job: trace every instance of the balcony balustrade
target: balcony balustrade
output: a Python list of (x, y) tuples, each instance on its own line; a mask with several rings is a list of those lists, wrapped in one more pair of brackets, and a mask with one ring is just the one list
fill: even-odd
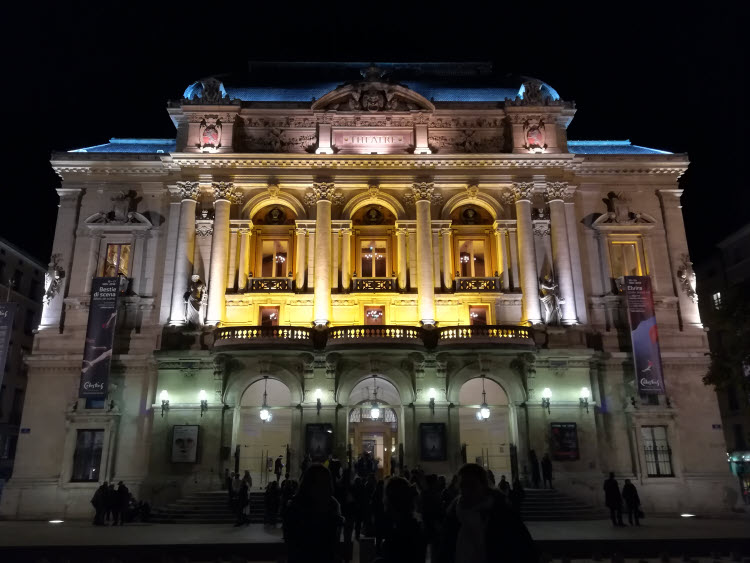
[(286, 292), (293, 292), (293, 279), (284, 277), (255, 277), (249, 279), (246, 291), (249, 292), (267, 292), (271, 293)]
[(401, 345), (431, 349), (445, 347), (489, 345), (513, 348), (535, 346), (532, 328), (517, 326), (480, 325), (443, 327), (433, 330), (424, 329), (420, 327), (392, 325), (360, 325), (335, 327), (320, 330), (305, 327), (259, 326), (241, 326), (216, 329), (214, 348), (233, 347), (237, 348), (261, 346), (271, 349), (277, 346), (281, 349), (286, 348), (323, 349), (350, 346), (384, 345), (388, 346)]
[(397, 291), (396, 278), (352, 278), (352, 292), (393, 292)]
[(455, 280), (455, 291), (459, 292), (488, 291), (501, 291), (501, 277), (457, 277)]

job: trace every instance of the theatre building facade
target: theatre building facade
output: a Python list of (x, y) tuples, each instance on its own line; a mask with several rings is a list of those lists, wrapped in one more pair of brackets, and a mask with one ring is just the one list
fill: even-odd
[[(737, 500), (736, 485), (726, 467), (726, 452), (715, 394), (702, 384), (708, 350), (698, 311), (680, 204), (679, 176), (688, 168), (688, 157), (617, 141), (571, 141), (565, 132), (577, 109), (547, 84), (528, 77), (498, 77), (487, 65), (417, 64), (371, 65), (258, 65), (244, 76), (200, 79), (166, 107), (176, 129), (176, 139), (112, 139), (110, 143), (53, 155), (52, 164), (61, 178), (60, 204), (42, 321), (28, 361), (28, 385), (13, 475), (1, 496), (3, 517), (87, 516), (94, 491), (101, 481), (124, 481), (135, 495), (158, 506), (195, 491), (219, 489), (224, 469), (250, 471), (256, 488), (274, 478), (269, 469), (279, 456), (294, 478), (304, 457), (349, 459), (370, 452), (381, 476), (408, 467), (449, 475), (466, 462), (480, 462), (498, 477), (531, 479), (530, 451), (552, 457), (556, 488), (601, 506), (603, 480), (609, 472), (636, 481), (647, 511), (723, 512)], [(654, 310), (647, 333), (657, 355), (641, 365), (629, 293), (633, 279), (650, 287)], [(117, 278), (117, 321), (97, 321), (101, 278)], [(92, 385), (87, 374), (109, 364), (102, 380)], [(113, 326), (111, 346), (98, 338)]]

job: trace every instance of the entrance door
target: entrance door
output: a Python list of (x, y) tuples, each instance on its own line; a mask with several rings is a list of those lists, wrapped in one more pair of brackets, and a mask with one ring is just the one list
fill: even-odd
[(352, 448), (353, 461), (355, 465), (360, 457), (369, 454), (369, 459), (377, 461), (375, 474), (378, 479), (384, 478), (386, 475), (390, 475), (391, 461), (397, 454), (397, 424), (395, 420), (395, 414), (392, 409), (386, 408), (381, 409), (381, 418), (377, 420), (362, 418), (361, 413), (355, 411), (366, 411), (365, 408), (356, 407), (350, 411), (349, 436), (349, 442)]

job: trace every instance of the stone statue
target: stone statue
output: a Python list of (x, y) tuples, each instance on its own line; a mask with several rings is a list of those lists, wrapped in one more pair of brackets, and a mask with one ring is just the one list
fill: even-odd
[(694, 304), (698, 302), (698, 295), (696, 289), (696, 276), (692, 267), (692, 263), (687, 254), (682, 254), (681, 259), (682, 263), (677, 270), (677, 276), (682, 289)]
[(192, 275), (187, 291), (184, 296), (185, 305), (186, 309), (185, 314), (185, 321), (190, 325), (197, 327), (202, 327), (204, 323), (207, 301), (207, 296), (206, 285), (201, 279), (199, 275)]
[(554, 281), (551, 274), (547, 274), (544, 278), (540, 280), (540, 291), (541, 295), (540, 299), (544, 307), (544, 323), (548, 325), (555, 325), (560, 323), (562, 317), (561, 306), (565, 301), (559, 294), (558, 285)]
[(61, 254), (53, 254), (51, 257), (51, 261), (48, 269), (45, 273), (45, 290), (43, 298), (44, 305), (49, 305), (62, 288), (62, 281), (65, 276), (65, 273), (60, 263)]

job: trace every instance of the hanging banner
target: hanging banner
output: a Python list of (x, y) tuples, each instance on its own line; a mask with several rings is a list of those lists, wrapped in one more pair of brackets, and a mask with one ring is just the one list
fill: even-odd
[(638, 392), (642, 394), (664, 394), (664, 386), (657, 327), (654, 308), (650, 277), (646, 276), (625, 276), (625, 291), (627, 302), (634, 362)]
[(12, 335), (14, 318), (18, 304), (11, 302), (0, 303), (0, 384), (2, 384), (8, 353), (9, 343)]
[(117, 305), (120, 281), (117, 277), (93, 278), (86, 337), (83, 358), (79, 391), (79, 398), (106, 399), (113, 345), (117, 312)]

